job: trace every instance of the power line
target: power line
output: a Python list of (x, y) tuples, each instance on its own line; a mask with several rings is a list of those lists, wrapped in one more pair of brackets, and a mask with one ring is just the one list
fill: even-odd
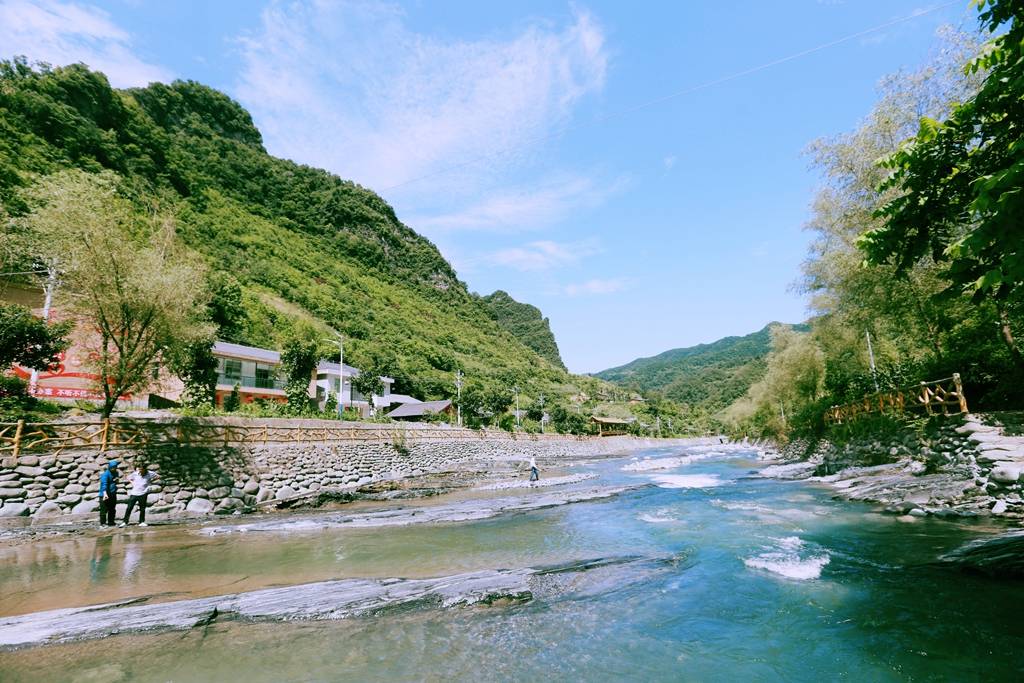
[[(916, 19), (957, 4), (962, 4), (962, 0), (951, 0), (948, 2), (925, 9), (916, 10), (909, 14), (837, 39), (749, 68), (709, 81), (658, 97), (627, 108), (572, 125), (565, 126), (556, 132), (526, 140), (522, 145), (535, 144), (559, 138), (576, 129), (600, 124), (665, 102), (682, 96), (706, 89), (793, 61), (911, 20)], [(380, 189), (381, 193), (395, 189), (459, 169), (515, 151), (512, 147), (480, 156)]]

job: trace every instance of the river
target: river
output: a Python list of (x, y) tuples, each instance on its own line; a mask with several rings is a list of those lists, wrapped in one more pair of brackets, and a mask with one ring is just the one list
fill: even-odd
[[(758, 479), (752, 453), (700, 459), (671, 469), (628, 471), (629, 458), (584, 463), (570, 471), (598, 476), (559, 488), (627, 487), (616, 495), (538, 509), (511, 510), (471, 520), (369, 527), (322, 512), (228, 523), (58, 538), (0, 548), (0, 617), (149, 595), (156, 603), (346, 577), (434, 577), (482, 570), (548, 566), (601, 558), (622, 563), (586, 572), (549, 574), (530, 600), (458, 607), (416, 606), (345, 619), (267, 623), (217, 622), (201, 628), (145, 635), (134, 634), (0, 652), (0, 680), (7, 681), (431, 681), (635, 680), (640, 681), (917, 681), (1022, 680), (1024, 676), (1024, 583), (967, 574), (935, 563), (940, 556), (974, 538), (1000, 530), (994, 522), (902, 518), (878, 513), (868, 506), (833, 500), (829, 489), (813, 483)], [(429, 502), (458, 509), (481, 499), (463, 496)], [(656, 460), (680, 454), (663, 448), (639, 454)], [(499, 494), (529, 496), (534, 492), (515, 490)]]

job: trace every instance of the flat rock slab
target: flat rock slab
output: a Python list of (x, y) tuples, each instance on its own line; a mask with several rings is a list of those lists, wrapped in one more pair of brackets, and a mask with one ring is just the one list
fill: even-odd
[(995, 576), (1016, 577), (1024, 577), (1024, 530), (1017, 530), (993, 537), (972, 541), (940, 558), (941, 563), (958, 567), (967, 571), (978, 572)]
[(677, 571), (686, 557), (648, 558), (630, 556), (584, 560), (546, 567), (479, 571), (426, 579), (346, 579), (259, 590), (237, 594), (151, 604), (145, 598), (78, 608), (52, 610), (0, 619), (0, 650), (80, 640), (97, 639), (121, 634), (178, 631), (200, 628), (222, 621), (270, 622), (292, 620), (331, 620), (367, 616), (379, 616), (400, 611), (528, 601), (536, 595), (553, 596), (569, 592), (582, 595), (618, 588), (624, 583), (649, 577), (653, 571)]
[(273, 532), (284, 533), (325, 530), (335, 528), (366, 528), (410, 525), (415, 524), (461, 522), (485, 519), (507, 513), (529, 511), (574, 503), (610, 498), (632, 489), (644, 487), (596, 487), (574, 490), (544, 492), (531, 496), (470, 500), (447, 504), (415, 508), (403, 508), (363, 513), (327, 513), (238, 524), (230, 524), (202, 527), (194, 532), (203, 535), (255, 532)]
[(522, 489), (540, 488), (567, 485), (581, 482), (596, 478), (598, 475), (594, 473), (584, 473), (557, 477), (543, 478), (532, 482), (527, 479), (500, 481), (475, 487), (471, 490), (477, 491)]

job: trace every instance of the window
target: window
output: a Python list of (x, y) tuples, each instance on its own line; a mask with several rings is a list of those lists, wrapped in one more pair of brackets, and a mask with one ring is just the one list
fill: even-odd
[(273, 369), (267, 366), (262, 366), (257, 364), (255, 371), (255, 383), (258, 388), (274, 388), (274, 373)]
[(225, 362), (225, 368), (224, 373), (227, 378), (234, 379), (241, 379), (242, 364), (240, 360), (226, 359)]

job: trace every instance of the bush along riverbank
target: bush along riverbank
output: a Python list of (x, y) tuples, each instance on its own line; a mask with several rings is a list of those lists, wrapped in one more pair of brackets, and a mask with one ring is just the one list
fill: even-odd
[(810, 479), (830, 484), (841, 498), (881, 504), (886, 512), (916, 516), (966, 516), (993, 515), (1024, 519), (1024, 500), (1021, 496), (1021, 481), (1024, 470), (1024, 436), (1016, 436), (1015, 420), (1005, 414), (974, 414), (965, 416), (936, 417), (916, 420), (884, 416), (848, 425), (833, 426), (820, 437), (795, 439), (779, 450), (780, 462), (761, 471), (764, 476), (791, 479)]

